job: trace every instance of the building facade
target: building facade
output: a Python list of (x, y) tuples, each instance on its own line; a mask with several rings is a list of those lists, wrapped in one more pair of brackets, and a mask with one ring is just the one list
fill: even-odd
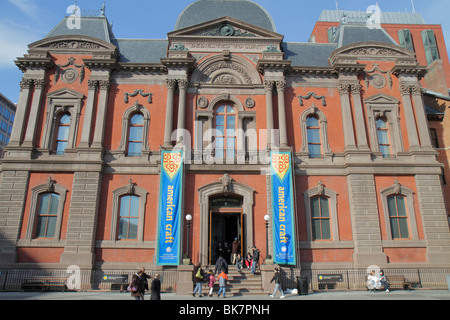
[(1, 249), (0, 263), (3, 268), (65, 268), (74, 264), (85, 270), (122, 270), (142, 267), (163, 269), (175, 267), (160, 263), (162, 197), (173, 198), (162, 190), (162, 172), (168, 171), (163, 154), (176, 150), (183, 150), (182, 191), (180, 195), (176, 255), (188, 255), (192, 263), (214, 264), (219, 240), (231, 243), (236, 236), (242, 242), (242, 254), (250, 252), (253, 245), (260, 247), (262, 258), (276, 257), (280, 232), (276, 219), (282, 212), (273, 199), (278, 196), (270, 171), (276, 155), (287, 154), (286, 168), (290, 168), (292, 228), (288, 241), (294, 249), (294, 261), (288, 265), (297, 270), (364, 269), (373, 264), (387, 269), (406, 268), (448, 268), (450, 264), (450, 235), (441, 182), (442, 167), (431, 139), (421, 87), (429, 68), (381, 28), (372, 29), (363, 24), (338, 23), (331, 43), (285, 43), (267, 11), (251, 1), (201, 0), (190, 4), (180, 14), (175, 27), (164, 40), (116, 39), (106, 17), (80, 17), (80, 28), (68, 28), (71, 17), (67, 17), (43, 39), (30, 45), (27, 53), (15, 62), (24, 73), (14, 127), (6, 156), (1, 165), (0, 206)]
[(4, 151), (9, 142), (15, 117), (16, 105), (7, 98), (2, 94), (0, 92), (0, 159), (3, 158)]

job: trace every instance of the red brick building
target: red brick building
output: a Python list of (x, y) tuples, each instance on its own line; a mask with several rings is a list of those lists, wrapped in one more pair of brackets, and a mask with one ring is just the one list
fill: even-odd
[[(184, 151), (183, 189), (180, 213), (179, 254), (187, 253), (193, 263), (215, 263), (218, 240), (229, 242), (240, 237), (243, 255), (254, 245), (261, 249), (262, 258), (275, 255), (274, 192), (271, 182), (269, 152), (284, 152), (292, 156), (293, 198), (293, 215), (295, 262), (286, 269), (311, 275), (329, 270), (342, 274), (374, 265), (390, 270), (435, 270), (450, 267), (450, 235), (441, 183), (442, 167), (431, 139), (421, 87), (431, 66), (427, 66), (424, 50), (414, 41), (417, 55), (398, 44), (397, 32), (407, 25), (390, 24), (372, 30), (364, 24), (319, 21), (313, 31), (315, 42), (303, 43), (284, 42), (267, 10), (251, 1), (222, 1), (201, 0), (192, 3), (182, 11), (174, 29), (165, 40), (146, 40), (116, 39), (106, 17), (81, 17), (81, 29), (69, 29), (68, 16), (43, 39), (30, 45), (28, 53), (16, 61), (24, 73), (11, 141), (1, 165), (0, 204), (1, 268), (62, 269), (75, 264), (85, 271), (118, 272), (142, 267), (177, 274), (180, 279), (189, 267), (158, 264), (162, 159), (162, 153), (182, 146)], [(434, 31), (443, 69), (449, 68), (440, 26), (420, 25)], [(411, 26), (411, 36), (418, 42), (420, 30)], [(328, 42), (327, 31), (333, 27), (333, 36)], [(188, 226), (185, 217), (189, 213), (193, 217)]]

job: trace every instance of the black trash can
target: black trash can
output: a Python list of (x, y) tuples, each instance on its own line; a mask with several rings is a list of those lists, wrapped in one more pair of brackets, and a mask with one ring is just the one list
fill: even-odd
[(306, 276), (301, 276), (303, 277), (297, 277), (298, 293), (298, 295), (308, 295), (309, 288), (308, 279)]

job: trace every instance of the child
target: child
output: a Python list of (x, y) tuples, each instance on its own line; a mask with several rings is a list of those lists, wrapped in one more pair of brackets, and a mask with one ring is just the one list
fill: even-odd
[(212, 297), (213, 295), (213, 289), (215, 281), (215, 277), (212, 270), (209, 270), (208, 275), (208, 284), (210, 289), (209, 292), (209, 296)]
[(218, 296), (219, 298), (222, 291), (223, 293), (223, 297), (226, 298), (226, 283), (228, 280), (228, 278), (226, 274), (222, 268), (222, 271), (218, 277), (219, 283), (219, 287), (220, 287), (218, 292)]

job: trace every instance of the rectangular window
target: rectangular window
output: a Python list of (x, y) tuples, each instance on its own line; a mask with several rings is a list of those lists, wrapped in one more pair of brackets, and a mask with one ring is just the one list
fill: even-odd
[(312, 158), (322, 158), (321, 143), (320, 126), (319, 121), (318, 119), (312, 116), (311, 116), (307, 118), (307, 129), (308, 149), (309, 157)]
[(338, 28), (336, 27), (330, 27), (329, 29), (328, 27), (327, 33), (328, 39), (328, 43), (332, 43), (337, 32)]
[(409, 30), (407, 29), (402, 30), (398, 31), (399, 39), (399, 45), (413, 52), (415, 52), (414, 47), (412, 36)]
[(408, 220), (406, 208), (405, 199), (403, 196), (391, 196), (387, 198), (388, 202), (389, 215), (392, 235), (392, 239), (409, 239)]
[(59, 194), (47, 193), (43, 194), (39, 197), (38, 208), (38, 219), (35, 236), (37, 238), (52, 238), (55, 236), (56, 226), (57, 214), (59, 199)]
[(433, 147), (436, 148), (440, 148), (439, 146), (439, 142), (437, 132), (437, 130), (433, 128), (431, 128), (430, 131), (431, 138)]
[(139, 197), (137, 196), (127, 195), (120, 198), (120, 204), (119, 221), (119, 225), (118, 240), (137, 240), (138, 228), (139, 206)]
[(312, 229), (312, 236), (313, 240), (331, 240), (330, 216), (328, 198), (322, 197), (315, 197), (310, 200), (311, 207)]
[(433, 30), (424, 30), (426, 31), (422, 31), (422, 35), (423, 43), (425, 51), (427, 62), (428, 65), (432, 63), (434, 61), (440, 59), (436, 40), (435, 35)]

